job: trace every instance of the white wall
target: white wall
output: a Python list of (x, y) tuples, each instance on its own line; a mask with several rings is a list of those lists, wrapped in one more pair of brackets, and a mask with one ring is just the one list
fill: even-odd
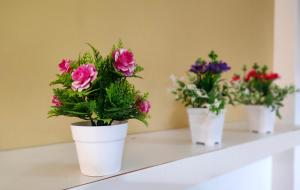
[[(300, 147), (295, 148), (275, 155), (270, 159), (264, 160), (245, 167), (233, 172), (217, 178), (206, 183), (195, 187), (191, 190), (257, 190), (265, 190), (270, 189), (272, 183), (272, 190), (300, 190)], [(274, 31), (274, 59), (273, 70), (281, 74), (281, 78), (278, 82), (279, 85), (288, 85), (292, 84), (299, 88), (300, 88), (300, 38), (298, 37), (300, 33), (299, 27), (300, 17), (300, 0), (275, 0)], [(285, 101), (285, 106), (281, 111), (283, 119), (276, 122), (279, 124), (293, 124), (300, 125), (300, 94), (296, 94), (288, 97)]]
[[(278, 83), (282, 85), (292, 84), (299, 88), (300, 76), (299, 48), (300, 40), (299, 36), (300, 32), (299, 28), (300, 14), (300, 5), (299, 0), (275, 0), (274, 25), (274, 64), (273, 69), (281, 74), (282, 78)], [(273, 156), (273, 190), (300, 190), (300, 152), (298, 147)], [(278, 121), (278, 123), (293, 124), (300, 124), (300, 95), (299, 94), (288, 97), (285, 102), (285, 106), (282, 110), (283, 119)]]
[(196, 186), (188, 190), (271, 190), (272, 170), (272, 161), (271, 157), (262, 160), (254, 163), (222, 176), (216, 178), (198, 186)]
[(300, 188), (300, 146), (299, 146), (294, 149), (295, 153), (295, 157), (293, 158), (298, 162), (295, 162), (294, 168), (295, 168), (293, 173), (294, 175), (294, 190), (299, 190)]
[(272, 190), (298, 190), (294, 188), (294, 167), (296, 167), (294, 157), (295, 154), (294, 149), (293, 149), (274, 155), (273, 156), (273, 175), (272, 186), (273, 186)]
[[(297, 50), (298, 58), (296, 66), (296, 80), (295, 78), (296, 87), (300, 89), (300, 54), (299, 56), (300, 48), (300, 36), (299, 38), (300, 32), (300, 26), (299, 22), (300, 18), (300, 4), (298, 0), (298, 4), (297, 9), (298, 7), (297, 13), (298, 11), (297, 17), (298, 19), (297, 26), (298, 24), (297, 29)], [(297, 125), (300, 125), (300, 94), (299, 92), (296, 96), (295, 109), (296, 113), (295, 122)]]
[[(298, 54), (299, 52), (299, 37), (298, 39), (299, 31), (299, 7), (298, 0), (275, 0), (274, 31), (274, 61), (273, 70), (281, 74), (281, 79), (277, 82), (281, 85), (291, 84), (299, 86), (299, 77), (300, 73), (299, 58)], [(278, 122), (283, 123), (294, 124), (297, 119), (297, 123), (299, 119), (296, 116), (296, 114), (300, 114), (299, 109), (296, 105), (296, 96), (291, 96), (286, 100), (285, 105), (286, 105), (282, 110), (283, 119)], [(299, 96), (297, 96), (298, 100), (299, 102)]]

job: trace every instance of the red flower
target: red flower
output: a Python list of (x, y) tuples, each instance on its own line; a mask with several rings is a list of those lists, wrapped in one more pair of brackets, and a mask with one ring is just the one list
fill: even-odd
[(252, 70), (249, 72), (248, 73), (245, 78), (246, 83), (247, 82), (250, 80), (252, 79), (250, 78), (254, 78), (262, 80), (274, 80), (279, 78), (280, 77), (278, 73), (274, 73), (264, 74), (258, 73), (254, 70)]
[(266, 80), (274, 80), (279, 78), (280, 77), (278, 73), (268, 73), (270, 74), (266, 74), (265, 77)]
[(246, 83), (248, 81), (253, 77), (257, 77), (257, 72), (254, 70), (250, 70), (252, 71), (249, 71), (245, 78)]
[(266, 78), (266, 74), (256, 74), (254, 77), (257, 79), (261, 79), (261, 80)]
[(235, 82), (240, 80), (240, 76), (238, 75), (234, 75), (231, 80), (231, 82)]

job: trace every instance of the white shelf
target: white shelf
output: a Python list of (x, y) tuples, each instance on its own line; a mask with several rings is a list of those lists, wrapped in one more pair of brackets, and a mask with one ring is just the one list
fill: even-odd
[[(117, 174), (113, 176), (99, 177), (87, 177), (80, 174), (76, 156), (75, 147), (73, 143), (61, 144), (17, 150), (5, 151), (0, 151), (0, 189), (11, 190), (19, 189), (42, 190), (51, 190), (69, 188), (82, 186), (74, 189), (104, 189), (111, 186), (114, 190), (126, 188), (131, 189), (137, 186), (137, 183), (148, 184), (146, 183), (159, 184), (164, 183), (169, 185), (170, 189), (182, 189), (203, 182), (241, 167), (276, 153), (289, 149), (300, 144), (300, 131), (293, 128), (295, 126), (285, 127), (270, 135), (262, 135), (250, 133), (244, 130), (225, 130), (222, 145), (214, 147), (206, 147), (199, 145), (192, 145), (189, 136), (188, 129), (180, 129), (141, 134), (131, 135), (127, 137), (122, 170)], [(171, 187), (170, 184), (175, 184), (180, 178), (182, 186)], [(192, 175), (187, 174), (192, 172)], [(90, 183), (89, 185), (81, 186)]]

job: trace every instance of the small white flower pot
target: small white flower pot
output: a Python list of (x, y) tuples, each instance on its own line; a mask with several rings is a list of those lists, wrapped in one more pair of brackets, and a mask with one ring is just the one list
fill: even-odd
[(122, 162), (123, 152), (125, 139), (127, 135), (127, 130), (128, 126), (127, 122), (120, 122), (116, 124), (109, 126), (90, 126), (90, 122), (79, 122), (71, 125), (72, 136), (75, 142), (77, 154), (79, 162), (81, 173), (88, 176), (101, 176), (114, 174), (120, 171)]
[(225, 112), (223, 111), (217, 115), (209, 111), (209, 109), (205, 108), (187, 108), (190, 129), (192, 141), (195, 144), (202, 144), (208, 146), (212, 146), (216, 144), (221, 144), (224, 125), (224, 116)]
[(264, 106), (252, 105), (248, 105), (250, 106), (246, 106), (248, 118), (248, 122), (249, 130), (255, 133), (272, 133), (274, 129), (275, 123), (275, 111), (273, 111), (269, 108)]

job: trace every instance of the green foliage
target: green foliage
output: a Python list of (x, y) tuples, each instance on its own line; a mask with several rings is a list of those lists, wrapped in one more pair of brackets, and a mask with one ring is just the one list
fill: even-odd
[[(175, 100), (183, 103), (186, 107), (201, 108), (208, 108), (212, 113), (219, 114), (223, 110), (228, 103), (232, 104), (232, 98), (230, 94), (229, 86), (226, 82), (221, 79), (221, 74), (226, 71), (230, 69), (229, 67), (224, 69), (216, 70), (219, 69), (215, 67), (211, 70), (208, 68), (213, 64), (217, 65), (221, 63), (218, 59), (218, 55), (212, 50), (209, 55), (210, 61), (209, 63), (203, 59), (200, 58), (196, 60), (196, 63), (190, 68), (192, 68), (188, 74), (188, 80), (186, 81), (183, 79), (178, 79), (174, 76), (171, 76), (171, 80), (173, 81), (173, 87), (170, 92), (175, 95)], [(227, 65), (226, 63), (222, 62), (223, 63)]]
[(171, 93), (175, 95), (176, 102), (177, 101), (179, 101), (183, 103), (185, 107), (202, 108), (209, 108), (210, 111), (216, 114), (219, 114), (225, 108), (226, 104), (231, 103), (231, 99), (227, 89), (229, 88), (227, 84), (223, 83), (218, 85), (214, 85), (213, 88), (212, 87), (208, 93), (205, 89), (199, 88), (195, 85), (195, 81), (193, 81), (194, 76), (189, 75), (189, 80), (190, 81), (186, 82), (179, 79), (172, 80), (175, 82), (172, 91), (171, 89)]
[(233, 100), (236, 104), (253, 105), (263, 105), (270, 108), (275, 111), (277, 116), (281, 118), (280, 112), (280, 108), (284, 106), (283, 101), (288, 95), (299, 91), (292, 85), (281, 87), (273, 82), (280, 76), (276, 73), (268, 73), (268, 66), (260, 66), (256, 63), (252, 66), (252, 70), (248, 71), (246, 66), (243, 67), (243, 71), (244, 73), (241, 80), (234, 81), (233, 80), (231, 84), (232, 88), (231, 94), (233, 95)]
[(216, 63), (218, 60), (218, 55), (213, 51), (211, 51), (208, 56), (209, 56), (209, 57), (213, 63)]
[(128, 81), (124, 80), (120, 80), (115, 82), (110, 84), (110, 85), (106, 90), (106, 95), (107, 93), (106, 99), (107, 99), (106, 103), (109, 104), (110, 109), (114, 109), (126, 108), (130, 108), (132, 104), (136, 101), (137, 92), (135, 91), (134, 86), (129, 83)]
[[(103, 57), (97, 49), (90, 44), (87, 45), (91, 48), (91, 52), (86, 52), (78, 56), (78, 59), (71, 61), (71, 65), (72, 71), (68, 73), (57, 74), (57, 79), (53, 81), (49, 84), (57, 86), (53, 90), (54, 95), (61, 104), (59, 106), (53, 105), (48, 113), (49, 117), (64, 115), (64, 116), (75, 117), (85, 120), (90, 120), (93, 126), (107, 125), (111, 125), (113, 121), (121, 121), (131, 119), (137, 119), (146, 124), (149, 117), (147, 113), (142, 113), (137, 106), (137, 100), (146, 98), (146, 94), (143, 94), (136, 90), (134, 86), (128, 82), (127, 77), (115, 69), (112, 54), (116, 49), (123, 48), (121, 40), (117, 45), (114, 45), (109, 55)], [(80, 66), (86, 64), (93, 64), (98, 72), (97, 78), (90, 84), (89, 88), (79, 91), (72, 89), (72, 84), (73, 80), (71, 74), (74, 71)], [(138, 77), (135, 75), (144, 69), (137, 64), (132, 77)]]
[(209, 92), (213, 91), (216, 86), (218, 86), (221, 81), (221, 75), (217, 74), (218, 75), (214, 74), (206, 73), (208, 74), (198, 76), (198, 78), (195, 82), (195, 84), (199, 89), (203, 89), (207, 92)]
[(136, 103), (136, 97), (138, 97), (139, 92), (137, 92), (134, 88), (134, 86), (129, 83), (125, 80), (121, 80), (111, 84), (106, 90), (106, 97), (104, 106), (105, 108), (104, 116), (107, 116), (112, 117), (116, 120), (123, 120), (131, 118), (139, 118), (138, 116), (140, 115), (139, 111), (135, 105)]
[(50, 85), (54, 85), (59, 84), (63, 85), (66, 89), (67, 88), (71, 87), (72, 80), (71, 75), (65, 74), (57, 74), (56, 77), (57, 75), (57, 79), (51, 82)]

